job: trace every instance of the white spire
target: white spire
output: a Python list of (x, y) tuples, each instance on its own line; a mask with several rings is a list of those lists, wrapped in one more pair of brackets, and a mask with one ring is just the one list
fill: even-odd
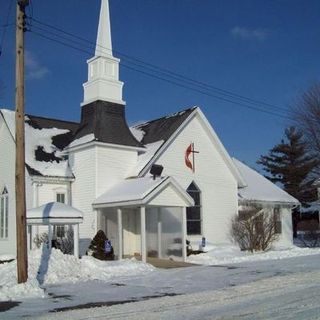
[(88, 65), (88, 81), (83, 84), (84, 90), (84, 100), (81, 106), (99, 100), (107, 101), (124, 105), (125, 103), (122, 99), (122, 91), (123, 83), (119, 79), (119, 64), (120, 60), (112, 56), (112, 47), (111, 34), (109, 10), (109, 5), (108, 0), (101, 0), (101, 5), (96, 45), (95, 56), (87, 61)]
[(95, 53), (95, 56), (112, 56), (112, 51), (111, 32), (110, 23), (109, 4), (108, 0), (102, 0), (101, 3), (99, 22), (97, 37)]

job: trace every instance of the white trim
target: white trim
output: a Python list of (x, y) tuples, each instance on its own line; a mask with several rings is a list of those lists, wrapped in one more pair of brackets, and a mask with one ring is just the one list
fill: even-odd
[(146, 263), (147, 254), (146, 249), (146, 211), (144, 206), (143, 205), (140, 209), (140, 214), (141, 232), (141, 258), (142, 262)]
[(123, 236), (122, 232), (123, 228), (122, 223), (122, 210), (119, 208), (117, 208), (117, 218), (118, 236), (118, 260), (122, 260), (123, 256)]
[(271, 206), (277, 205), (285, 207), (293, 208), (298, 206), (301, 204), (298, 202), (285, 202), (277, 201), (265, 200), (261, 200), (247, 199), (241, 198), (243, 199), (238, 199), (238, 202), (240, 205), (244, 203), (252, 203), (264, 205)]
[(36, 183), (57, 184), (64, 183), (66, 184), (75, 181), (75, 178), (73, 177), (63, 177), (45, 176), (37, 176), (31, 175), (30, 178), (31, 176), (32, 183)]
[(107, 143), (94, 140), (90, 141), (85, 143), (70, 147), (66, 147), (62, 153), (62, 154), (77, 151), (83, 149), (89, 148), (94, 146), (98, 146), (107, 148), (111, 148), (127, 150), (138, 151), (146, 151), (146, 148), (144, 147), (140, 147), (128, 146), (124, 145)]
[[(186, 206), (193, 205), (193, 200), (179, 184), (175, 180), (173, 177), (168, 177), (157, 186), (141, 199), (137, 199), (128, 201), (111, 202), (107, 203), (92, 204), (93, 208), (95, 209), (111, 207), (127, 207), (143, 205), (147, 205), (153, 199), (158, 195), (170, 184), (172, 185), (174, 189), (180, 196), (185, 202)], [(177, 205), (176, 207), (181, 207), (181, 205)]]

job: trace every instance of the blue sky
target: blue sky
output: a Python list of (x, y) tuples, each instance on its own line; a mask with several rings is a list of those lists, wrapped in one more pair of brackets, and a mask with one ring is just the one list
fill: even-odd
[[(299, 94), (314, 82), (319, 81), (320, 71), (320, 2), (316, 0), (267, 0), (263, 1), (247, 0), (110, 0), (113, 48), (117, 51), (210, 85), (283, 108), (289, 108)], [(127, 103), (126, 111), (129, 124), (152, 119), (196, 105), (200, 106), (230, 154), (255, 167), (256, 160), (282, 138), (284, 128), (290, 124), (290, 120), (258, 112), (155, 79), (128, 69), (121, 67), (119, 76), (124, 83), (124, 98)], [(26, 32), (26, 113), (78, 121), (83, 94), (82, 84), (87, 80), (86, 60), (94, 55), (94, 49), (83, 47), (89, 54), (72, 49), (42, 38), (31, 32)], [(95, 42), (100, 4), (100, 0), (81, 0), (55, 1), (33, 0), (29, 12), (36, 19)], [(0, 98), (0, 107), (14, 108), (14, 27), (7, 28), (0, 59), (0, 80), (4, 86)], [(10, 0), (0, 0), (0, 26), (6, 22)], [(15, 8), (12, 8), (8, 22), (14, 22)], [(31, 30), (48, 35), (34, 25)], [(0, 40), (4, 31), (0, 27)]]

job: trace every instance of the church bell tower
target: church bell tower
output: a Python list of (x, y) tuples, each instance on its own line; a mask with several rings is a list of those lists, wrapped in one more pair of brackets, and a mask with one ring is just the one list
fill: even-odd
[(95, 56), (87, 61), (88, 67), (88, 81), (83, 84), (84, 90), (84, 98), (81, 106), (85, 105), (91, 102), (99, 100), (111, 102), (124, 105), (125, 103), (122, 99), (122, 92), (123, 82), (119, 81), (119, 66), (120, 60), (114, 57), (112, 51), (111, 31), (110, 22), (109, 5), (108, 0), (102, 0), (101, 5), (95, 52)]
[(112, 47), (110, 22), (109, 5), (108, 0), (101, 0), (101, 5), (98, 28), (96, 45), (94, 57), (87, 61), (88, 67), (88, 80), (83, 84), (84, 92), (83, 102), (81, 104), (81, 120), (79, 129), (75, 135), (74, 140), (93, 134), (95, 141), (111, 144), (141, 148), (142, 146), (134, 137), (130, 131), (126, 122), (125, 115), (125, 103), (122, 97), (123, 82), (119, 81), (119, 66), (120, 60), (113, 56)]

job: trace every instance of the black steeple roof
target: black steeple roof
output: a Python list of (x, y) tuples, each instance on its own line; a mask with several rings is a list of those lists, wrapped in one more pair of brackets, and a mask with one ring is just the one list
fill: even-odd
[(101, 142), (136, 147), (143, 147), (143, 145), (134, 138), (125, 120), (125, 109), (124, 105), (109, 102), (105, 101), (97, 100), (82, 107), (80, 126), (75, 135), (74, 140), (78, 139), (86, 135), (93, 133), (96, 140)]

